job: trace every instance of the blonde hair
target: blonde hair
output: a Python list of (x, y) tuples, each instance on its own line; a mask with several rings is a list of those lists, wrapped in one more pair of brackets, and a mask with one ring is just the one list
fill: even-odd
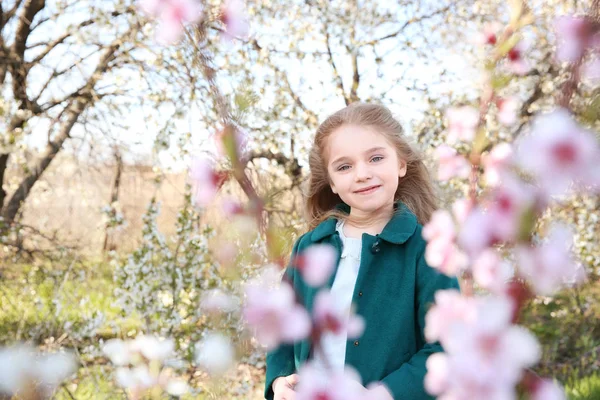
[(407, 163), (407, 171), (405, 176), (399, 179), (398, 188), (394, 197), (394, 201), (401, 201), (415, 214), (419, 223), (424, 224), (429, 221), (432, 213), (436, 208), (437, 200), (428, 170), (424, 164), (422, 156), (412, 148), (403, 135), (403, 129), (399, 122), (395, 119), (389, 109), (382, 105), (361, 103), (354, 103), (329, 116), (317, 129), (313, 145), (309, 154), (310, 174), (305, 204), (305, 210), (310, 230), (314, 229), (318, 224), (330, 217), (344, 219), (347, 215), (334, 207), (344, 201), (331, 190), (325, 154), (328, 136), (343, 125), (356, 125), (370, 128), (385, 136), (388, 141), (395, 147), (398, 157)]

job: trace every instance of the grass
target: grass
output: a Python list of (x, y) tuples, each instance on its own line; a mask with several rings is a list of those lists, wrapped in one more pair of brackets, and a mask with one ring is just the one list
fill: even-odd
[(594, 374), (576, 381), (571, 385), (567, 386), (565, 389), (569, 400), (596, 400), (600, 399), (600, 374)]
[(58, 268), (45, 264), (34, 265), (16, 264), (2, 267), (2, 284), (0, 288), (0, 343), (8, 343), (16, 341), (30, 341), (39, 345), (53, 337), (55, 341), (64, 334), (66, 326), (75, 331), (85, 331), (85, 326), (94, 321), (104, 320), (97, 333), (101, 336), (111, 336), (115, 326), (123, 331), (134, 329), (140, 324), (134, 315), (122, 320), (119, 308), (114, 306), (115, 300), (113, 293), (115, 286), (112, 277), (112, 268), (107, 262), (96, 263), (72, 263), (65, 267)]

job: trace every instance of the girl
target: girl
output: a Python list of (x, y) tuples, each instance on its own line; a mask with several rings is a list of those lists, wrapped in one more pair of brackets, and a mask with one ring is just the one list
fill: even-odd
[[(422, 160), (403, 137), (401, 125), (395, 120), (388, 109), (379, 105), (355, 103), (337, 112), (325, 120), (318, 129), (310, 155), (310, 177), (306, 207), (310, 230), (297, 240), (292, 251), (292, 258), (315, 243), (333, 244), (340, 256), (336, 270), (328, 285), (339, 306), (349, 310), (351, 305), (364, 320), (366, 329), (358, 340), (349, 340), (347, 333), (322, 335), (318, 352), (313, 351), (315, 347), (310, 338), (294, 344), (284, 344), (267, 354), (265, 398), (279, 400), (294, 400), (299, 366), (309, 360), (318, 368), (340, 371), (347, 365), (352, 366), (360, 375), (366, 387), (365, 392), (378, 398), (417, 400), (431, 398), (424, 390), (425, 363), (429, 355), (443, 350), (438, 343), (427, 343), (424, 338), (425, 315), (438, 289), (458, 288), (457, 280), (440, 273), (427, 265), (424, 259), (425, 242), (421, 235), (422, 225), (427, 222), (436, 207), (435, 196), (428, 172)], [(286, 274), (308, 311), (312, 312), (314, 298), (319, 289), (307, 285), (295, 268), (288, 268)]]

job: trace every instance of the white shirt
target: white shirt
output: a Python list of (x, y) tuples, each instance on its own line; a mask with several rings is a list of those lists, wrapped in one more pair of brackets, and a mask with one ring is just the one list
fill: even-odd
[[(339, 233), (342, 243), (342, 253), (339, 265), (332, 285), (331, 292), (338, 308), (345, 311), (346, 315), (349, 317), (353, 294), (357, 278), (360, 265), (362, 242), (362, 238), (349, 238), (344, 235), (343, 230), (343, 220), (337, 223), (336, 229)], [(326, 357), (327, 363), (324, 362), (323, 354), (315, 348), (313, 356), (314, 365), (321, 370), (326, 370), (326, 366), (329, 365), (332, 371), (340, 372), (344, 371), (347, 334), (346, 330), (336, 334), (329, 332), (324, 333), (321, 338), (321, 348)]]

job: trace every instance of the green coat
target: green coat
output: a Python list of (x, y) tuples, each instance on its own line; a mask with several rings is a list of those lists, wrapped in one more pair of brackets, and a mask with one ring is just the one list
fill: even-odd
[[(363, 385), (382, 380), (392, 393), (395, 400), (419, 400), (433, 398), (425, 392), (423, 382), (426, 371), (425, 363), (429, 355), (443, 350), (439, 343), (426, 343), (424, 336), (425, 315), (434, 300), (434, 293), (439, 289), (459, 288), (458, 281), (439, 272), (426, 264), (424, 254), (426, 243), (421, 234), (422, 228), (415, 216), (404, 204), (398, 203), (396, 212), (380, 234), (373, 236), (366, 233), (362, 235), (361, 263), (353, 295), (353, 302), (357, 313), (365, 319), (366, 327), (362, 337), (347, 342), (345, 363), (355, 368), (361, 376)], [(267, 354), (265, 398), (273, 399), (272, 383), (278, 377), (293, 374), (311, 356), (311, 343), (309, 339), (292, 344), (284, 344)], [(330, 218), (300, 237), (294, 245), (292, 256), (317, 243), (329, 243), (338, 250), (338, 266), (342, 243), (336, 228), (336, 219)], [(286, 272), (308, 311), (312, 312), (314, 298), (318, 290), (307, 285), (295, 268), (288, 268)], [(349, 213), (349, 207), (343, 204), (341, 209)], [(333, 282), (334, 274), (327, 285), (330, 289)]]

